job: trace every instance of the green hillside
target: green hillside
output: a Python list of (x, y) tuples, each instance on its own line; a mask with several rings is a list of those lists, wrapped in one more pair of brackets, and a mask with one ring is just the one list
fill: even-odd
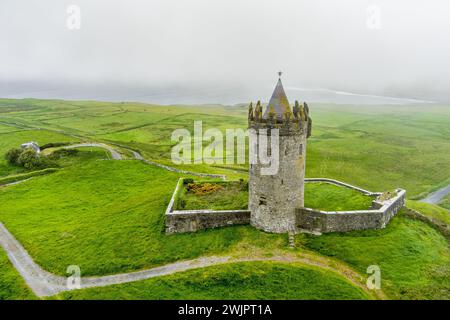
[[(381, 267), (383, 293), (390, 299), (448, 299), (450, 264), (448, 240), (433, 226), (410, 218), (403, 213), (393, 219), (386, 229), (317, 236), (300, 234), (296, 236), (296, 249), (288, 248), (288, 235), (264, 233), (249, 226), (237, 226), (184, 234), (164, 235), (164, 213), (178, 179), (189, 175), (174, 172), (132, 159), (131, 149), (138, 151), (148, 160), (190, 171), (225, 174), (229, 180), (247, 180), (247, 165), (174, 165), (170, 158), (172, 131), (181, 127), (193, 131), (193, 121), (203, 120), (203, 128), (247, 128), (247, 107), (203, 106), (160, 106), (138, 103), (117, 103), (84, 101), (37, 100), (33, 99), (17, 100), (0, 99), (0, 181), (16, 181), (19, 177), (32, 179), (13, 186), (0, 187), (0, 220), (21, 243), (37, 263), (46, 270), (64, 276), (68, 265), (79, 265), (83, 276), (98, 276), (145, 269), (173, 262), (214, 255), (271, 257), (310, 253), (315, 259), (324, 259), (354, 270), (365, 280), (368, 265), (377, 265)], [(424, 204), (414, 200), (450, 182), (445, 174), (450, 171), (450, 112), (448, 106), (359, 106), (310, 105), (314, 135), (308, 140), (306, 172), (307, 177), (326, 177), (341, 180), (372, 191), (384, 191), (400, 187), (407, 190), (408, 205), (423, 214), (449, 224), (448, 197), (438, 206)], [(106, 299), (134, 298), (143, 299), (201, 298), (229, 299), (235, 291), (235, 298), (252, 299), (263, 297), (281, 299), (288, 293), (295, 299), (357, 299), (369, 297), (342, 277), (324, 269), (292, 264), (249, 262), (210, 267), (127, 284), (63, 293), (56, 298), (79, 299), (99, 298)], [(35, 141), (42, 145), (47, 143), (92, 141), (108, 143), (122, 153), (125, 160), (110, 160), (109, 152), (96, 148), (82, 148), (74, 155), (56, 159), (51, 166), (57, 169), (45, 174), (9, 164), (3, 157), (8, 150), (28, 141)], [(308, 183), (305, 190), (305, 206), (327, 210), (367, 209), (372, 199), (349, 189), (318, 183)], [(0, 249), (0, 299), (20, 299), (33, 297)], [(226, 190), (214, 199), (238, 207), (245, 206), (246, 192), (235, 198), (235, 190)], [(213, 203), (211, 198), (205, 198), (199, 203), (190, 202), (193, 208)]]
[(353, 300), (368, 299), (367, 294), (347, 281), (342, 277), (337, 275), (332, 272), (313, 267), (296, 264), (287, 264), (267, 262), (247, 262), (245, 263), (237, 263), (198, 269), (181, 273), (143, 281), (108, 287), (79, 290), (64, 293), (59, 296), (64, 299), (151, 299), (259, 299), (263, 300), (270, 299), (286, 299), (290, 300), (305, 299), (315, 300), (322, 299), (336, 299)]

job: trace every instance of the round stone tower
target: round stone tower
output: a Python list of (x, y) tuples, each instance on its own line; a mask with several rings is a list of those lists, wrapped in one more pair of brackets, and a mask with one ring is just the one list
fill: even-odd
[[(296, 101), (292, 109), (289, 103), (280, 79), (279, 79), (268, 105), (263, 112), (259, 100), (254, 110), (251, 102), (248, 115), (250, 136), (249, 200), (249, 209), (251, 213), (251, 224), (257, 228), (269, 232), (281, 233), (295, 231), (295, 209), (304, 206), (304, 184), (306, 149), (306, 142), (311, 132), (311, 120), (307, 103), (300, 104)], [(271, 163), (267, 164), (267, 158), (271, 158)], [(278, 132), (278, 140), (274, 137)], [(272, 170), (266, 170), (269, 166)]]

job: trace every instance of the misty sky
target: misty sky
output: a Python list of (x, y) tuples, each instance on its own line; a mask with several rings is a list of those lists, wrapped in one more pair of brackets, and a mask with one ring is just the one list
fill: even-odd
[[(290, 96), (320, 100), (324, 97), (339, 99), (355, 92), (369, 97), (378, 95), (403, 98), (450, 102), (450, 1), (444, 0), (230, 0), (0, 0), (0, 97), (95, 98), (109, 100), (140, 100), (159, 103), (236, 102), (268, 98), (276, 81), (276, 72), (281, 69), (283, 73), (283, 82)], [(72, 4), (78, 5), (81, 10), (81, 29), (69, 30), (67, 26), (67, 7)], [(374, 14), (374, 8), (379, 10), (379, 21)]]

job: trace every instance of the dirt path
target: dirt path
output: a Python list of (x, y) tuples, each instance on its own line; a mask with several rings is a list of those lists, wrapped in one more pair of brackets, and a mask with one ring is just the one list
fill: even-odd
[(0, 187), (5, 187), (9, 186), (16, 185), (29, 180), (33, 178), (32, 177), (25, 179), (16, 181), (14, 182), (7, 183), (2, 185), (0, 185)]
[[(94, 277), (81, 277), (81, 288), (98, 287), (137, 281), (171, 274), (197, 268), (201, 268), (228, 263), (240, 262), (263, 261), (274, 261), (288, 263), (298, 263), (315, 266), (329, 270), (343, 277), (366, 292), (370, 296), (374, 298), (383, 299), (387, 297), (380, 291), (369, 291), (365, 285), (364, 277), (344, 264), (328, 258), (316, 255), (312, 253), (284, 253), (270, 257), (258, 256), (254, 256), (249, 252), (246, 257), (245, 254), (238, 257), (220, 256), (201, 257), (196, 259), (186, 261), (182, 261), (140, 271), (106, 276)], [(34, 261), (24, 248), (6, 228), (1, 222), (0, 225), (0, 245), (3, 247), (12, 263), (28, 285), (38, 297), (42, 297), (51, 296), (66, 291), (70, 290), (67, 286), (67, 278), (55, 275), (44, 270), (38, 265)]]

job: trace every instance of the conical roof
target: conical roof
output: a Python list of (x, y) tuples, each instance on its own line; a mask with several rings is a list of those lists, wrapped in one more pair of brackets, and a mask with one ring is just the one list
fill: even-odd
[(268, 105), (267, 106), (263, 115), (263, 119), (268, 119), (268, 115), (270, 111), (275, 112), (276, 118), (281, 119), (286, 112), (291, 110), (289, 103), (280, 78), (279, 78), (275, 88)]

